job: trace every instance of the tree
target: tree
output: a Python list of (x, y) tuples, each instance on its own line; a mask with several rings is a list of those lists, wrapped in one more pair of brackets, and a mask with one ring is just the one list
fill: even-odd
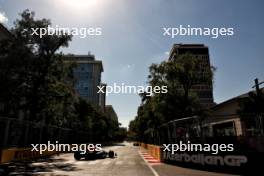
[[(193, 115), (196, 110), (192, 108), (199, 106), (200, 103), (198, 102), (197, 95), (193, 92), (191, 92), (192, 87), (198, 84), (211, 84), (215, 67), (208, 67), (204, 68), (203, 72), (201, 72), (201, 65), (199, 64), (199, 60), (192, 55), (187, 53), (188, 54), (180, 55), (173, 60), (165, 61), (158, 65), (153, 64), (150, 68), (149, 83), (153, 86), (159, 86), (166, 85), (168, 89), (168, 93), (164, 95), (159, 95), (159, 101), (164, 100), (166, 106), (173, 106), (169, 112), (173, 112), (174, 116), (177, 114), (180, 118)], [(175, 119), (175, 117), (172, 118)]]
[(115, 140), (120, 142), (125, 140), (127, 137), (127, 128), (123, 127), (119, 127), (117, 131), (115, 133)]
[[(68, 46), (68, 42), (71, 40), (71, 36), (67, 35), (45, 35), (41, 38), (37, 35), (32, 35), (32, 28), (36, 29), (47, 28), (51, 23), (48, 19), (35, 20), (35, 13), (28, 10), (21, 13), (21, 19), (16, 20), (11, 31), (13, 38), (1, 42), (0, 53), (1, 58), (0, 81), (2, 86), (1, 99), (7, 107), (5, 113), (9, 116), (13, 113), (22, 110), (26, 117), (24, 118), (34, 121), (43, 121), (47, 124), (55, 124), (60, 126), (64, 123), (68, 113), (64, 113), (66, 108), (70, 115), (69, 109), (73, 108), (74, 92), (72, 85), (73, 74), (70, 73), (73, 67), (65, 64), (63, 54), (57, 52), (59, 48)], [(71, 80), (66, 82), (65, 80)]]
[[(75, 81), (73, 71), (77, 64), (67, 59), (58, 49), (68, 46), (69, 41), (71, 41), (71, 36), (67, 35), (43, 35), (41, 38), (37, 35), (32, 35), (32, 28), (38, 31), (43, 28), (47, 29), (51, 24), (50, 20), (44, 19), (35, 19), (35, 13), (28, 10), (26, 10), (20, 14), (21, 18), (15, 21), (14, 28), (11, 28), (12, 38), (0, 41), (0, 104), (5, 106), (4, 110), (0, 112), (3, 116), (17, 118), (22, 110), (24, 115), (23, 119), (42, 124), (46, 127), (47, 131), (44, 135), (49, 132), (50, 126), (54, 129), (58, 130), (62, 129), (57, 127), (69, 128), (73, 135), (84, 134), (82, 139), (77, 138), (76, 142), (105, 141), (115, 140), (116, 139), (121, 140), (126, 136), (123, 128), (119, 127), (118, 119), (111, 119), (86, 100), (78, 96), (75, 92), (74, 87)], [(71, 141), (71, 139), (66, 140)]]
[(243, 122), (247, 125), (246, 128), (250, 128), (257, 129), (254, 131), (255, 135), (259, 135), (259, 134), (263, 135), (263, 127), (264, 121), (263, 123), (264, 105), (264, 95), (263, 90), (262, 88), (260, 92), (259, 90), (259, 94), (256, 94), (256, 92), (249, 92), (247, 97), (240, 98), (239, 101), (239, 107), (238, 111), (237, 111)]
[(214, 67), (203, 68), (203, 72), (199, 71), (201, 70), (199, 62), (193, 55), (189, 54), (179, 55), (175, 60), (164, 61), (159, 64), (152, 64), (150, 67), (150, 73), (148, 77), (148, 82), (152, 87), (157, 86), (167, 86), (168, 93), (164, 94), (154, 94), (150, 97), (146, 96), (146, 94), (141, 94), (142, 101), (137, 113), (135, 120), (131, 121), (129, 127), (130, 134), (136, 133), (141, 141), (148, 137), (146, 137), (146, 133), (151, 133), (158, 130), (156, 129), (162, 124), (170, 121), (176, 119), (198, 115), (202, 117), (206, 116), (208, 113), (208, 109), (207, 109), (201, 105), (195, 92), (192, 92), (192, 87), (198, 84), (205, 83), (211, 84), (212, 82)]

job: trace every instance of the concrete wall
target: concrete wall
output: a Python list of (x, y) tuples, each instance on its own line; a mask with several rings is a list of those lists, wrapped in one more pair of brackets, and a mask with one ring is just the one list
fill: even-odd
[(22, 161), (31, 159), (36, 158), (40, 158), (40, 157), (52, 155), (57, 153), (59, 152), (53, 151), (45, 151), (41, 154), (37, 151), (32, 151), (31, 152), (32, 148), (13, 148), (11, 149), (5, 149), (0, 151), (0, 164), (8, 163), (14, 161)]
[(147, 151), (151, 156), (159, 161), (161, 161), (161, 147), (156, 145), (148, 144), (141, 143), (141, 147), (147, 150)]

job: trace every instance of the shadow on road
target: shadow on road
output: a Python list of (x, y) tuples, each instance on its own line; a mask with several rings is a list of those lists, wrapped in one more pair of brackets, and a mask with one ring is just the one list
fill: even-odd
[(5, 172), (0, 172), (0, 176), (13, 175), (17, 175), (21, 176), (21, 175), (25, 176), (34, 175), (40, 175), (45, 173), (45, 175), (47, 174), (53, 176), (62, 176), (61, 174), (57, 174), (53, 172), (56, 171), (78, 171), (80, 170), (75, 164), (71, 163), (66, 163), (67, 159), (61, 159), (50, 157), (46, 158), (43, 158), (29, 161), (19, 162), (15, 162), (5, 166), (0, 167), (0, 169)]
[(113, 143), (112, 146), (127, 146), (125, 144), (121, 143)]

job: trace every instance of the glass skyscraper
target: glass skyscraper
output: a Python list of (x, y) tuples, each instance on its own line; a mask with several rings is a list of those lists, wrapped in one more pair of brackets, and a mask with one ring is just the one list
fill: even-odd
[(105, 95), (99, 95), (101, 94), (96, 92), (98, 92), (98, 87), (96, 87), (101, 85), (101, 74), (103, 71), (103, 66), (102, 61), (98, 60), (95, 60), (95, 56), (90, 54), (86, 55), (72, 55), (68, 56), (69, 58), (77, 63), (77, 67), (74, 70), (74, 76), (76, 80), (75, 84), (74, 86), (77, 94), (78, 94), (92, 104), (96, 106), (104, 106), (104, 103), (100, 102), (103, 99), (100, 97)]

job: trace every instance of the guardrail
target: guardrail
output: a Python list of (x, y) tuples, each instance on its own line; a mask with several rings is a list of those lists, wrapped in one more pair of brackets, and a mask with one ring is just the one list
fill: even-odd
[(44, 153), (40, 154), (40, 152), (36, 151), (31, 151), (31, 148), (11, 148), (9, 149), (4, 149), (0, 151), (0, 164), (4, 164), (6, 163), (18, 161), (22, 161), (29, 160), (46, 156), (52, 155), (57, 153), (59, 152), (53, 151), (49, 151), (47, 150), (42, 152)]
[(64, 128), (53, 126), (48, 126), (40, 123), (36, 123), (28, 121), (16, 119), (14, 118), (0, 117), (0, 149), (12, 148), (16, 147), (21, 148), (31, 147), (31, 144), (41, 144), (46, 143), (49, 141), (54, 141), (52, 142), (58, 141), (61, 143), (65, 143), (69, 144), (76, 143), (85, 143), (93, 140), (92, 135), (86, 132), (73, 130), (68, 128)]
[(141, 143), (140, 146), (144, 149), (153, 157), (161, 162), (173, 165), (195, 169), (210, 171), (216, 172), (236, 174), (251, 175), (253, 170), (260, 173), (262, 170), (262, 161), (264, 157), (264, 153), (255, 151), (243, 151), (225, 152), (221, 152), (217, 154), (213, 154), (209, 152), (187, 151), (182, 152), (178, 151), (173, 154), (168, 151), (164, 151), (162, 146), (150, 144)]
[(44, 153), (40, 155), (40, 153), (35, 151), (31, 151), (31, 144), (47, 144), (48, 141), (55, 143), (57, 140), (59, 143), (72, 144), (86, 143), (92, 140), (92, 134), (88, 134), (87, 132), (77, 131), (71, 129), (52, 126), (48, 126), (38, 123), (12, 118), (4, 117), (0, 117), (0, 164), (6, 163), (14, 161), (19, 161), (23, 160), (30, 159), (51, 155), (58, 152), (50, 151), (44, 151)]

